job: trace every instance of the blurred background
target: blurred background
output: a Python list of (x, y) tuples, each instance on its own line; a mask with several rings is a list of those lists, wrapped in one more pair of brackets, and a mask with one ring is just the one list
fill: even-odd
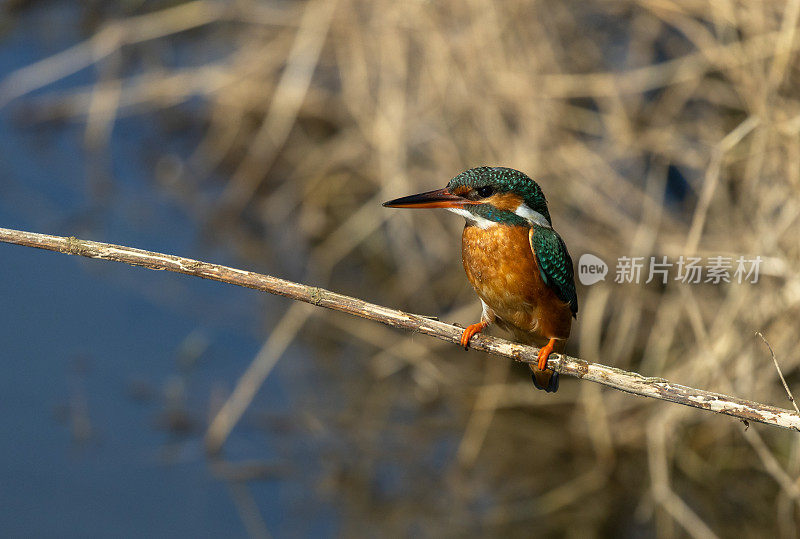
[[(548, 198), (555, 225), (574, 257), (593, 252), (612, 266), (606, 281), (578, 289), (581, 309), (567, 351), (584, 359), (783, 407), (791, 406), (758, 330), (769, 340), (791, 388), (800, 388), (800, 356), (796, 349), (800, 300), (800, 79), (799, 1), (640, 0), (617, 2), (168, 1), (71, 2), (17, 0), (0, 3), (0, 226), (122, 244), (252, 269), (464, 325), (477, 321), (481, 308), (460, 267), (460, 219), (445, 212), (404, 212), (381, 208), (382, 200), (440, 187), (465, 168), (487, 164), (515, 167), (538, 179)], [(800, 446), (797, 434), (622, 393), (564, 377), (557, 395), (534, 391), (525, 367), (417, 335), (219, 283), (0, 244), (0, 339), (4, 370), (0, 386), (0, 528), (10, 535), (221, 536), (440, 535), (683, 537), (797, 537), (800, 524)], [(762, 256), (756, 284), (616, 284), (612, 278), (618, 256)]]

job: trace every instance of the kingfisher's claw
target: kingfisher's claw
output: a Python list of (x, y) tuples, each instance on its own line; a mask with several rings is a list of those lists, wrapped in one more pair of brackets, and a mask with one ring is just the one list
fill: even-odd
[(547, 370), (547, 361), (554, 348), (555, 339), (550, 339), (548, 343), (545, 346), (541, 347), (538, 353), (538, 370)]
[(460, 341), (460, 345), (466, 349), (468, 349), (470, 339), (476, 334), (481, 332), (489, 324), (486, 322), (481, 322), (469, 325), (462, 333)]

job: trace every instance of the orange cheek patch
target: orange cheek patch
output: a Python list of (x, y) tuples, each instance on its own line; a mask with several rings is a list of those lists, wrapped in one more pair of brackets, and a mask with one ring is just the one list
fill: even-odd
[(505, 210), (513, 212), (523, 201), (522, 197), (516, 194), (508, 192), (509, 193), (501, 193), (495, 194), (483, 200), (501, 210)]

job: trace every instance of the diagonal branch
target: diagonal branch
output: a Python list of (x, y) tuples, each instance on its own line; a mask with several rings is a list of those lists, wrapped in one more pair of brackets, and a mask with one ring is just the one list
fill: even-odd
[[(171, 255), (111, 244), (0, 228), (0, 242), (44, 249), (74, 255), (126, 263), (155, 270), (166, 270), (251, 288), (368, 319), (394, 327), (421, 333), (458, 344), (463, 328), (416, 315), (374, 304), (323, 289), (248, 271)], [(661, 378), (645, 377), (639, 374), (563, 355), (552, 354), (548, 365), (561, 373), (591, 381), (633, 394), (677, 403), (727, 415), (746, 421), (753, 421), (800, 431), (800, 415), (790, 410), (672, 383)], [(538, 349), (485, 335), (477, 335), (471, 342), (472, 348), (525, 363), (536, 363)]]

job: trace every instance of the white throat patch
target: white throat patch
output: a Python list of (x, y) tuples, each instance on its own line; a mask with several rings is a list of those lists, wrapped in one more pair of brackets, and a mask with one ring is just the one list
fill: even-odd
[(498, 226), (498, 223), (484, 218), (480, 216), (474, 214), (465, 209), (461, 208), (447, 208), (447, 210), (457, 214), (463, 217), (468, 221), (473, 224), (474, 224), (482, 229), (487, 229), (494, 226)]
[(552, 228), (552, 226), (542, 214), (533, 210), (523, 202), (516, 208), (515, 213), (532, 223), (545, 228)]

